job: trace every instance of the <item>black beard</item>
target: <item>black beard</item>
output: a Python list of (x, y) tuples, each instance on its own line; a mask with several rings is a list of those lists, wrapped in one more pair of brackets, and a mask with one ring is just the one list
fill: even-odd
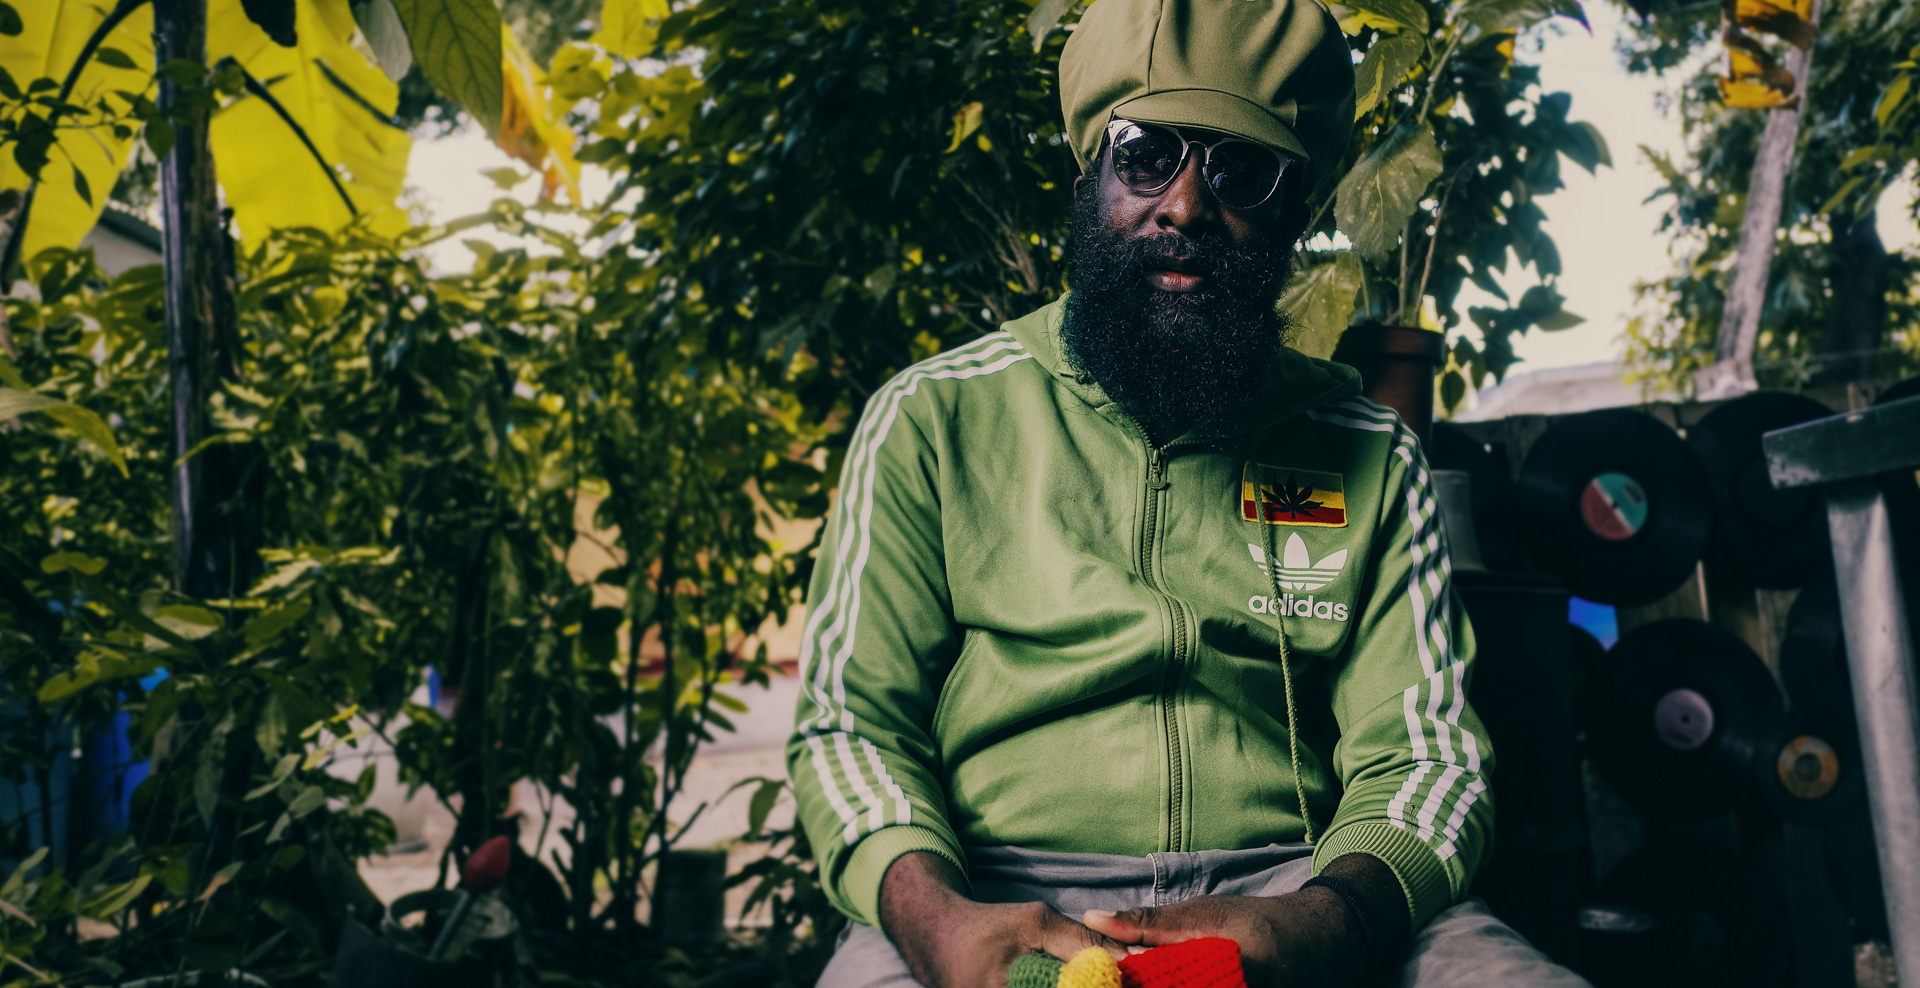
[[(1093, 181), (1088, 181), (1075, 193), (1069, 295), (1062, 334), (1066, 358), (1077, 371), (1091, 376), (1122, 409), (1150, 431), (1177, 435), (1189, 428), (1220, 433), (1261, 397), (1288, 327), (1276, 307), (1292, 257), (1291, 248), (1275, 239), (1237, 248), (1212, 235), (1196, 240), (1172, 233), (1127, 239), (1107, 231)], [(1146, 280), (1146, 273), (1176, 259), (1198, 262), (1208, 279), (1197, 290), (1181, 293), (1159, 290)]]

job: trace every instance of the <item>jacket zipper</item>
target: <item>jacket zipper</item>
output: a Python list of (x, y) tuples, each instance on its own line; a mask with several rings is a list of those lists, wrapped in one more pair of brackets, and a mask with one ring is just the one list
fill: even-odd
[(1146, 495), (1145, 525), (1140, 542), (1140, 572), (1146, 585), (1167, 600), (1171, 615), (1173, 634), (1173, 649), (1170, 663), (1163, 679), (1161, 710), (1166, 733), (1170, 789), (1168, 803), (1168, 851), (1177, 852), (1184, 849), (1183, 816), (1185, 798), (1181, 733), (1177, 718), (1177, 700), (1187, 646), (1183, 612), (1179, 604), (1159, 586), (1152, 573), (1155, 534), (1157, 530), (1161, 492), (1167, 488), (1165, 452), (1173, 443), (1163, 446), (1148, 446), (1149, 464)]

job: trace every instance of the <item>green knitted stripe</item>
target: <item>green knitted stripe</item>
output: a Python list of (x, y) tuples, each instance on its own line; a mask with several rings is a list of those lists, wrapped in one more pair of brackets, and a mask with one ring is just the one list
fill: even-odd
[(1015, 960), (1008, 968), (1008, 988), (1056, 988), (1063, 963), (1057, 959), (1045, 953), (1030, 953)]

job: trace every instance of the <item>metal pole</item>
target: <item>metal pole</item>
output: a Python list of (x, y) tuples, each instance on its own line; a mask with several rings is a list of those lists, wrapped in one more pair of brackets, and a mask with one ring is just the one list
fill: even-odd
[(1920, 686), (1916, 685), (1913, 651), (1887, 505), (1878, 485), (1869, 478), (1829, 484), (1826, 492), (1846, 644), (1882, 883), (1897, 970), (1902, 981), (1920, 982), (1920, 754)]

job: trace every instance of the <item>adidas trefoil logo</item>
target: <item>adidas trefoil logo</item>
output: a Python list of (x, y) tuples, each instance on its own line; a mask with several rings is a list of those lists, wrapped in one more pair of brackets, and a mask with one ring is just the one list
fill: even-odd
[[(1309, 592), (1321, 589), (1337, 579), (1347, 559), (1348, 550), (1343, 549), (1330, 553), (1316, 563), (1311, 560), (1308, 548), (1300, 534), (1290, 534), (1285, 544), (1277, 575), (1279, 586), (1284, 590)], [(1268, 573), (1269, 565), (1264, 550), (1257, 544), (1248, 542), (1247, 546), (1255, 563), (1263, 573)]]

